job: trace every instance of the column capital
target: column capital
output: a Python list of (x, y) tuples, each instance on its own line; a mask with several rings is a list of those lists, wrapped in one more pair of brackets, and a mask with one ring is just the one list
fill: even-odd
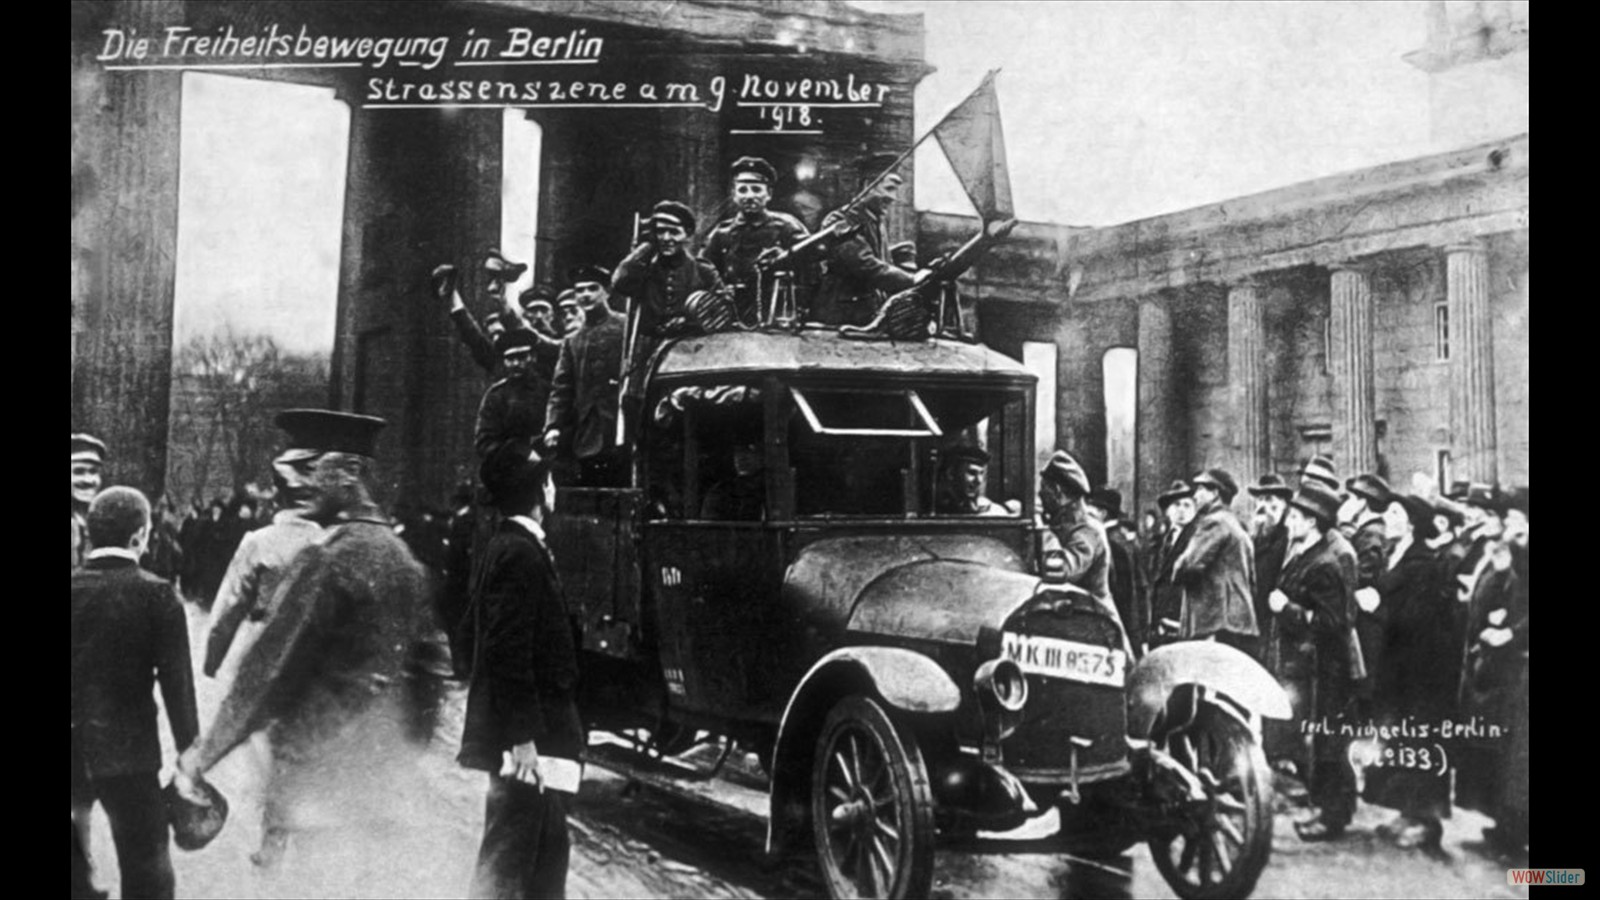
[(1223, 284), (1229, 292), (1236, 290), (1259, 290), (1262, 284), (1259, 274), (1253, 272), (1235, 276), (1225, 280)]
[(1360, 262), (1353, 260), (1341, 260), (1329, 263), (1327, 267), (1331, 273), (1350, 272), (1365, 276), (1370, 276), (1374, 267), (1371, 262)]
[(1442, 250), (1448, 255), (1453, 255), (1463, 253), (1483, 254), (1487, 252), (1486, 243), (1480, 238), (1471, 238), (1466, 240), (1456, 241), (1443, 245)]

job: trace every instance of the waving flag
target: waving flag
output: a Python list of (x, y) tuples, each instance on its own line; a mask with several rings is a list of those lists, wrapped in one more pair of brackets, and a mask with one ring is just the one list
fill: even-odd
[(934, 128), (933, 132), (956, 175), (984, 222), (1015, 218), (1003, 134), (994, 80), (998, 70), (988, 72), (978, 88), (954, 109)]

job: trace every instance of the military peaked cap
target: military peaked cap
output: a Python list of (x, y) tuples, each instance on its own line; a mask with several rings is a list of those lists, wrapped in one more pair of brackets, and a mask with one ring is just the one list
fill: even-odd
[(978, 446), (965, 444), (961, 444), (948, 448), (942, 452), (942, 460), (948, 463), (954, 463), (960, 461), (974, 462), (983, 466), (989, 465), (991, 461), (991, 455), (985, 450)]
[(378, 432), (388, 424), (382, 418), (322, 409), (292, 409), (279, 413), (274, 423), (288, 434), (289, 448), (331, 452), (338, 452), (373, 457)]
[(777, 177), (776, 169), (766, 160), (758, 157), (744, 156), (736, 160), (731, 167), (731, 173), (736, 178), (742, 174), (756, 175), (770, 186), (776, 183)]
[(666, 223), (677, 224), (687, 232), (692, 234), (695, 230), (695, 218), (693, 213), (685, 204), (667, 199), (657, 203), (653, 209), (651, 219), (653, 223)]
[(588, 264), (571, 267), (568, 271), (568, 281), (574, 285), (591, 282), (606, 287), (610, 285), (612, 275), (611, 271), (598, 265)]
[(106, 453), (106, 445), (97, 438), (85, 433), (71, 433), (71, 461), (91, 461), (103, 463)]

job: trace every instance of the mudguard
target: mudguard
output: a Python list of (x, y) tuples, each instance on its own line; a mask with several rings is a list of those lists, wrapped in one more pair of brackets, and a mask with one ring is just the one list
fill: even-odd
[(811, 765), (818, 728), (836, 701), (851, 693), (874, 693), (899, 710), (916, 713), (954, 712), (961, 704), (961, 692), (953, 680), (933, 659), (914, 651), (895, 647), (855, 646), (836, 649), (813, 664), (791, 696), (781, 720), (773, 754), (767, 845), (768, 853), (782, 852), (798, 834), (808, 814)]
[(1274, 678), (1250, 656), (1225, 644), (1209, 641), (1189, 641), (1166, 645), (1153, 651), (1140, 660), (1129, 675), (1126, 689), (1128, 734), (1137, 738), (1148, 738), (1157, 716), (1164, 708), (1174, 689), (1183, 684), (1198, 684), (1225, 696), (1251, 715), (1285, 720), (1291, 717), (1291, 708), (1288, 696)]

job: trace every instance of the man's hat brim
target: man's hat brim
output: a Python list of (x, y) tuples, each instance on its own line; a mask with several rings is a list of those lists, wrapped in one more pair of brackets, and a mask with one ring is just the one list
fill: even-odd
[(370, 457), (375, 455), (375, 445), (378, 434), (387, 424), (384, 419), (339, 411), (314, 409), (292, 409), (279, 413), (274, 423), (288, 434), (287, 445), (289, 449), (346, 453)]

